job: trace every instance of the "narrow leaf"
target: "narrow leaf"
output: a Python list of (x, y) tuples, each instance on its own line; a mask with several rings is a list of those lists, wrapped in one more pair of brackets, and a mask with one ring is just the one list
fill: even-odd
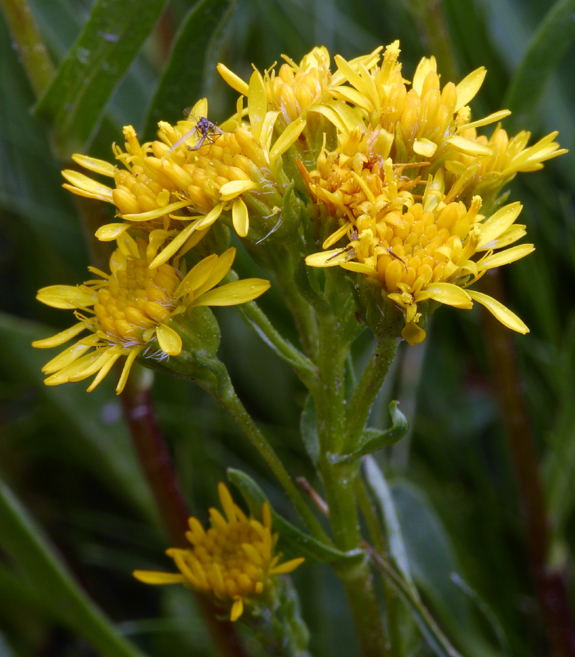
[(546, 89), (545, 81), (549, 80), (555, 69), (575, 39), (575, 22), (573, 18), (575, 11), (575, 0), (559, 0), (549, 11), (531, 40), (520, 64), (511, 82), (503, 105), (513, 112), (510, 120), (516, 128), (526, 126)]
[(62, 623), (85, 639), (103, 657), (143, 657), (143, 653), (120, 634), (77, 584), (46, 538), (17, 499), (4, 483), (0, 481), (0, 525), (2, 529), (0, 536), (0, 547), (24, 572), (40, 598), (49, 604)]
[(60, 64), (48, 88), (37, 104), (35, 110), (38, 115), (45, 119), (53, 131), (56, 145), (62, 157), (67, 158), (75, 151), (81, 150), (91, 137), (101, 121), (103, 111), (114, 90), (158, 20), (167, 0), (149, 0), (143, 3), (138, 0), (98, 0), (94, 5), (87, 23), (70, 50)]
[(208, 94), (215, 67), (215, 58), (226, 27), (234, 9), (234, 3), (229, 0), (201, 0), (191, 8), (181, 25), (175, 37), (169, 60), (148, 107), (144, 124), (144, 136), (151, 139), (155, 136), (158, 120), (175, 121), (183, 118), (182, 113), (186, 108), (194, 104), (197, 99)]

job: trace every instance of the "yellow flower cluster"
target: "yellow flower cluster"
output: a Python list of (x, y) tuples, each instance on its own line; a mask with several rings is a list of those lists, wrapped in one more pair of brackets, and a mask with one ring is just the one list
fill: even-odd
[[(177, 354), (182, 344), (169, 319), (200, 303), (241, 303), (255, 298), (268, 288), (264, 281), (210, 291), (231, 268), (232, 251), (204, 259), (186, 275), (185, 254), (196, 248), (216, 222), (222, 222), (255, 246), (295, 214), (289, 207), (287, 189), (298, 189), (296, 203), (307, 205), (307, 218), (325, 250), (307, 254), (306, 263), (313, 267), (340, 267), (364, 277), (373, 295), (389, 299), (405, 317), (404, 338), (412, 345), (424, 339), (419, 303), (430, 300), (461, 308), (471, 308), (474, 300), (487, 307), (505, 325), (524, 334), (528, 329), (516, 315), (486, 295), (467, 289), (488, 270), (524, 257), (534, 249), (531, 245), (511, 246), (525, 234), (525, 227), (514, 223), (522, 208), (518, 203), (498, 208), (498, 192), (517, 172), (538, 170), (546, 160), (562, 154), (553, 132), (530, 147), (527, 131), (511, 137), (497, 124), (490, 138), (477, 134), (477, 129), (500, 121), (510, 113), (504, 110), (472, 122), (469, 104), (479, 90), (487, 71), (478, 68), (458, 83), (441, 84), (434, 57), (421, 59), (411, 82), (403, 77), (398, 41), (369, 54), (350, 61), (335, 55), (335, 73), (326, 48), (315, 48), (298, 64), (287, 58), (279, 70), (253, 71), (248, 84), (220, 63), (217, 70), (240, 95), (235, 114), (219, 126), (208, 119), (207, 99), (198, 100), (186, 119), (175, 125), (159, 122), (158, 140), (141, 144), (132, 126), (124, 128), (125, 148), (113, 145), (118, 166), (82, 155), (73, 156), (77, 164), (92, 173), (113, 180), (111, 187), (75, 170), (64, 171), (65, 187), (74, 193), (113, 204), (121, 221), (100, 227), (97, 238), (118, 243), (109, 274), (95, 272), (103, 278), (74, 288), (59, 286), (40, 290), (39, 299), (52, 306), (75, 309), (79, 324), (53, 338), (35, 343), (39, 347), (58, 346), (87, 328), (93, 333), (46, 364), (47, 384), (75, 381), (98, 372), (93, 388), (121, 355), (129, 356), (119, 386), (120, 391), (133, 359), (146, 352), (150, 339), (156, 340), (164, 357)], [(290, 228), (293, 239), (301, 240), (296, 220)]]
[(171, 548), (165, 553), (172, 558), (180, 573), (171, 573), (134, 570), (134, 577), (147, 584), (162, 584), (181, 583), (198, 592), (210, 596), (215, 603), (229, 609), (232, 622), (241, 617), (247, 604), (263, 595), (277, 575), (291, 572), (303, 562), (303, 557), (278, 564), (280, 556), (273, 554), (278, 535), (271, 532), (272, 524), (270, 508), (266, 501), (262, 509), (262, 521), (248, 518), (234, 502), (226, 486), (220, 482), (218, 490), (225, 517), (215, 508), (210, 509), (211, 526), (207, 531), (195, 517), (189, 519), (190, 530), (185, 535), (191, 545), (189, 549)]

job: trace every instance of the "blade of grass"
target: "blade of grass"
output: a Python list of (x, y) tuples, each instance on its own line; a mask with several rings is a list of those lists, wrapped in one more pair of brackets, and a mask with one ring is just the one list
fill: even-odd
[(87, 23), (70, 50), (60, 64), (51, 83), (36, 105), (35, 113), (47, 121), (54, 135), (54, 142), (61, 158), (65, 160), (74, 152), (83, 148), (99, 125), (103, 111), (115, 88), (157, 22), (167, 0), (148, 0), (144, 4), (138, 0), (98, 0), (94, 6)]

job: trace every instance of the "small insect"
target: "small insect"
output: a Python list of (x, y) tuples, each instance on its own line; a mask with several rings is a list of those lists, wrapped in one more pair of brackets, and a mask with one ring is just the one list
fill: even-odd
[(328, 262), (333, 259), (345, 253), (349, 254), (348, 255), (346, 259), (346, 261), (350, 260), (356, 256), (356, 252), (354, 248), (350, 245), (348, 245), (338, 252), (329, 257), (326, 262)]
[(189, 151), (199, 150), (207, 139), (209, 143), (213, 143), (218, 136), (225, 133), (217, 125), (205, 117), (200, 117), (197, 121), (195, 126), (174, 143), (166, 155), (169, 156), (177, 148), (195, 134), (199, 136), (197, 143), (193, 146), (188, 146)]

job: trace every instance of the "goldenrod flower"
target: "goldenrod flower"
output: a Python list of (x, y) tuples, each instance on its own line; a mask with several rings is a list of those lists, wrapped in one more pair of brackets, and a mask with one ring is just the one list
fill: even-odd
[(139, 580), (148, 584), (162, 584), (181, 583), (198, 592), (209, 596), (218, 604), (231, 609), (230, 618), (235, 622), (243, 613), (246, 605), (266, 592), (276, 575), (291, 572), (303, 562), (302, 557), (279, 564), (280, 555), (273, 556), (277, 535), (272, 533), (272, 524), (270, 508), (267, 502), (262, 507), (262, 522), (255, 519), (248, 519), (241, 509), (235, 504), (226, 486), (220, 482), (218, 490), (225, 517), (216, 509), (210, 508), (211, 528), (205, 530), (199, 521), (192, 516), (189, 520), (190, 531), (186, 532), (186, 537), (192, 546), (188, 549), (170, 548), (165, 553), (173, 559), (180, 573), (171, 573), (135, 570), (133, 574)]
[[(179, 355), (182, 349), (182, 338), (170, 325), (170, 319), (185, 312), (189, 307), (234, 305), (255, 299), (269, 288), (269, 282), (262, 279), (245, 279), (214, 288), (230, 270), (235, 256), (235, 248), (230, 248), (220, 256), (214, 254), (203, 259), (185, 275), (174, 266), (165, 263), (151, 270), (145, 240), (136, 241), (127, 234), (123, 234), (118, 240), (119, 247), (110, 258), (110, 275), (91, 267), (90, 271), (102, 277), (77, 286), (56, 285), (41, 289), (37, 298), (48, 306), (74, 310), (79, 323), (50, 338), (34, 342), (33, 346), (41, 348), (57, 347), (64, 344), (87, 329), (92, 333), (69, 347), (45, 365), (42, 371), (49, 376), (45, 381), (48, 386), (81, 380), (97, 374), (88, 391), (97, 386), (121, 356), (127, 357), (117, 388), (118, 395), (123, 390), (132, 364), (138, 355), (158, 360)], [(159, 351), (151, 346), (151, 340), (157, 340)]]
[(531, 135), (528, 131), (522, 131), (510, 139), (505, 130), (498, 125), (490, 138), (477, 135), (475, 127), (462, 132), (462, 137), (489, 149), (490, 154), (473, 156), (460, 153), (445, 164), (446, 172), (446, 184), (452, 188), (457, 184), (459, 198), (470, 198), (474, 194), (480, 194), (483, 198), (492, 197), (519, 172), (527, 172), (539, 170), (543, 167), (543, 162), (566, 153), (568, 149), (561, 149), (554, 140), (558, 133), (551, 133), (532, 145), (527, 146)]
[(383, 168), (377, 162), (370, 167), (354, 169), (352, 157), (345, 160), (342, 168), (329, 155), (319, 170), (308, 175), (308, 188), (319, 205), (327, 208), (330, 215), (343, 225), (323, 243), (325, 249), (343, 237), (349, 239), (345, 247), (309, 255), (305, 261), (311, 267), (339, 267), (365, 275), (371, 283), (402, 310), (406, 324), (401, 335), (412, 345), (425, 339), (425, 332), (419, 325), (418, 304), (429, 299), (468, 310), (474, 300), (485, 306), (506, 326), (522, 333), (529, 331), (524, 323), (508, 309), (487, 295), (465, 289), (490, 269), (523, 258), (535, 249), (532, 245), (520, 245), (494, 253), (498, 249), (513, 243), (525, 234), (524, 226), (514, 224), (522, 206), (517, 202), (504, 207), (486, 220), (479, 214), (481, 199), (476, 196), (468, 209), (462, 202), (451, 201), (444, 195), (437, 178), (429, 181), (422, 202), (417, 202), (410, 192), (405, 190), (409, 183), (402, 179), (400, 170), (394, 171), (391, 160), (387, 160)]

